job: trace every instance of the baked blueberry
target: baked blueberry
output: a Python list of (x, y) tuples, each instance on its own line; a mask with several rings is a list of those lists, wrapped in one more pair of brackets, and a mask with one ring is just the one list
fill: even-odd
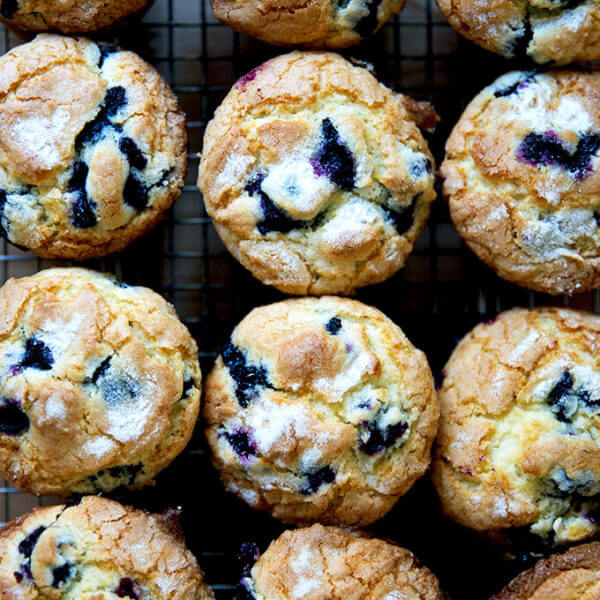
[(29, 418), (16, 400), (5, 398), (0, 398), (0, 433), (9, 436), (14, 436), (21, 435), (29, 429)]
[(40, 370), (51, 370), (54, 363), (54, 359), (51, 350), (43, 341), (33, 337), (26, 340), (24, 354), (19, 367), (26, 368), (34, 368)]
[(311, 164), (315, 172), (319, 176), (323, 176), (329, 178), (339, 189), (346, 190), (351, 190), (354, 186), (355, 172), (356, 170), (352, 153), (341, 138), (339, 133), (329, 118), (325, 118), (321, 125), (321, 139), (320, 146), (317, 153), (311, 160)]
[(317, 521), (350, 525), (368, 524), (383, 516), (426, 470), (439, 416), (433, 381), (426, 359), (383, 314), (360, 303), (335, 297), (295, 299), (254, 309), (236, 328), (207, 380), (203, 415), (213, 460), (227, 489), (255, 508), (265, 510), (284, 522), (303, 524)]

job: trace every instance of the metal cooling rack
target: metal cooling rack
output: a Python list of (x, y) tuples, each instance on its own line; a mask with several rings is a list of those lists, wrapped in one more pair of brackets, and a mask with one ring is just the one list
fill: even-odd
[[(190, 168), (183, 195), (160, 228), (116, 257), (88, 262), (85, 266), (113, 273), (126, 282), (146, 285), (168, 297), (197, 340), (204, 373), (210, 368), (215, 352), (241, 317), (255, 306), (280, 299), (282, 295), (258, 283), (227, 254), (207, 217), (195, 184), (203, 130), (218, 104), (238, 77), (270, 57), (284, 51), (236, 34), (215, 20), (207, 0), (157, 0), (139, 24), (102, 37), (137, 52), (158, 68), (172, 86), (189, 118)], [(600, 312), (600, 297), (597, 293), (568, 298), (554, 298), (523, 290), (500, 280), (467, 251), (456, 235), (444, 203), (440, 200), (405, 269), (389, 282), (360, 291), (358, 298), (383, 310), (402, 327), (413, 342), (427, 353), (434, 372), (439, 372), (458, 338), (480, 321), (516, 305), (563, 304)], [(438, 161), (443, 158), (443, 142), (469, 99), (498, 75), (518, 65), (493, 56), (458, 38), (435, 7), (433, 0), (409, 0), (405, 10), (368, 41), (343, 53), (372, 63), (378, 76), (391, 87), (432, 103), (443, 118), (439, 128), (429, 141)], [(239, 576), (235, 555), (241, 541), (256, 540), (263, 548), (285, 528), (268, 517), (251, 511), (236, 499), (224, 493), (205, 452), (199, 431), (185, 453), (159, 478), (157, 487), (121, 500), (156, 510), (176, 505), (184, 508), (184, 529), (192, 550), (196, 553), (219, 600), (232, 599)], [(504, 563), (485, 543), (441, 518), (428, 481), (419, 482), (390, 515), (370, 529), (377, 535), (392, 538), (412, 550), (437, 573), (454, 599), (484, 600), (521, 567)], [(2, 281), (61, 263), (41, 260), (4, 242), (0, 263)], [(52, 499), (37, 499), (0, 482), (0, 520), (5, 523), (39, 504), (52, 503)], [(2, 27), (0, 37), (3, 52), (26, 40)]]

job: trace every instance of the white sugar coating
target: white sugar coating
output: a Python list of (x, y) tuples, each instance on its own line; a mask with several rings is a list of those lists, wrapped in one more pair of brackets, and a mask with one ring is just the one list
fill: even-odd
[(549, 108), (557, 89), (555, 81), (552, 77), (544, 75), (537, 75), (535, 80), (523, 85), (518, 92), (506, 97), (513, 106), (514, 110), (503, 112), (501, 118), (506, 121), (512, 122), (516, 119), (521, 122), (526, 123), (533, 132), (543, 134), (549, 131), (562, 132), (573, 131), (581, 135), (589, 131), (592, 127), (592, 120), (582, 103), (574, 96), (563, 96), (555, 108)]
[(321, 579), (318, 578), (318, 572), (315, 557), (308, 548), (304, 547), (292, 562), (291, 560), (291, 566), (297, 576), (297, 582), (292, 591), (292, 595), (296, 598), (303, 598), (311, 592), (322, 585)]
[(591, 210), (587, 209), (570, 209), (556, 212), (551, 216), (543, 220), (539, 219), (529, 221), (527, 227), (523, 228), (522, 244), (525, 251), (540, 258), (551, 259), (563, 256), (578, 256), (571, 248), (575, 246), (584, 236), (593, 237), (597, 230), (597, 225)]
[(83, 314), (75, 313), (67, 320), (46, 320), (41, 326), (41, 338), (43, 342), (51, 348), (55, 359), (67, 350), (70, 345), (77, 334), (84, 320)]
[(250, 166), (254, 163), (254, 158), (247, 155), (234, 154), (228, 158), (228, 159), (223, 170), (217, 175), (217, 185), (226, 186), (239, 182), (244, 178)]
[(502, 204), (496, 208), (489, 214), (488, 218), (491, 220), (500, 221), (504, 221), (508, 219), (509, 215), (508, 210), (505, 204)]
[(295, 218), (310, 219), (316, 216), (321, 210), (327, 201), (331, 193), (335, 190), (335, 186), (328, 178), (317, 176), (312, 166), (308, 160), (299, 159), (294, 159), (271, 166), (267, 175), (262, 183), (262, 189), (269, 197), (275, 203)]
[(46, 415), (49, 419), (63, 419), (66, 415), (66, 408), (64, 403), (61, 398), (55, 395), (52, 395), (46, 399), (45, 405), (45, 409)]
[(519, 343), (509, 356), (509, 361), (514, 362), (519, 361), (526, 353), (533, 349), (536, 344), (541, 337), (541, 333), (535, 329), (531, 329), (527, 334)]
[(83, 447), (84, 452), (97, 458), (101, 458), (113, 452), (117, 448), (116, 443), (106, 436), (99, 437), (95, 437), (87, 441), (86, 442)]
[(319, 235), (326, 243), (334, 243), (344, 236), (354, 236), (360, 234), (366, 226), (376, 223), (381, 217), (376, 206), (356, 195), (338, 207), (333, 216), (325, 225), (320, 228)]
[(54, 168), (60, 164), (61, 158), (57, 145), (62, 130), (69, 120), (69, 111), (64, 108), (57, 108), (50, 118), (41, 117), (23, 118), (14, 123), (12, 127), (12, 134), (28, 155), (33, 157), (47, 168)]

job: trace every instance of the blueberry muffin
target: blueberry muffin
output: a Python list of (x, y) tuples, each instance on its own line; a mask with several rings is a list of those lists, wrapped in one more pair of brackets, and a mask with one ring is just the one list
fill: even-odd
[(174, 510), (159, 516), (130, 508), (100, 497), (85, 497), (78, 504), (39, 508), (0, 529), (0, 588), (3, 597), (24, 600), (115, 600), (122, 598), (133, 600), (212, 600), (213, 596), (194, 557), (187, 549), (178, 524), (178, 515)]
[(366, 525), (383, 516), (426, 470), (430, 461), (430, 448), (437, 429), (439, 410), (430, 370), (423, 352), (415, 349), (399, 328), (379, 311), (356, 301), (332, 297), (292, 299), (255, 309), (236, 327), (207, 380), (203, 412), (213, 458), (227, 489), (258, 510), (265, 510), (284, 522)]
[(516, 2), (509, 0), (437, 0), (440, 10), (458, 33), (486, 49), (509, 58), (526, 55), (538, 63), (548, 63), (565, 64), (573, 62), (594, 61), (600, 59), (600, 29), (598, 22), (600, 15), (600, 2), (596, 0), (527, 0)]
[(152, 0), (4, 0), (0, 0), (0, 20), (21, 29), (40, 32), (45, 31), (59, 31), (65, 33), (79, 33), (96, 31), (120, 24), (125, 20), (140, 12), (150, 4)]
[(434, 196), (433, 158), (413, 118), (426, 127), (434, 127), (437, 117), (428, 104), (414, 102), (382, 86), (366, 69), (354, 66), (336, 54), (295, 52), (267, 62), (238, 81), (216, 113), (206, 132), (198, 182), (208, 211), (228, 250), (260, 280), (290, 294), (351, 293), (355, 288), (385, 280), (402, 267), (426, 221)]
[(390, 542), (369, 537), (361, 532), (319, 525), (306, 528), (284, 532), (253, 565), (249, 565), (241, 582), (242, 600), (287, 600), (294, 599), (321, 600), (333, 600), (337, 598), (349, 598), (365, 600), (444, 600), (445, 596), (442, 592), (437, 578), (408, 551)]
[(187, 166), (185, 118), (179, 109), (175, 97), (158, 73), (135, 54), (80, 38), (76, 39), (44, 34), (30, 43), (16, 48), (0, 58), (0, 233), (14, 244), (30, 249), (42, 257), (83, 259), (118, 251), (153, 227), (180, 194)]
[(170, 304), (147, 288), (126, 286), (109, 277), (87, 269), (49, 269), (30, 277), (9, 280), (0, 290), (0, 474), (20, 489), (41, 495), (67, 496), (71, 493), (108, 492), (117, 489), (137, 489), (148, 483), (182, 451), (191, 436), (199, 409), (201, 376), (195, 343)]
[(547, 308), (533, 310), (517, 309), (501, 314), (495, 321), (479, 325), (460, 342), (445, 368), (445, 378), (438, 392), (442, 416), (433, 465), (433, 479), (446, 515), (464, 525), (487, 534), (520, 550), (535, 552), (565, 543), (582, 541), (597, 536), (600, 526), (600, 317), (572, 310)]
[(600, 597), (600, 543), (591, 543), (575, 547), (562, 554), (556, 554), (540, 561), (531, 569), (523, 573), (516, 578), (500, 593), (491, 600), (591, 600)]
[(301, 45), (311, 47), (345, 47), (358, 43), (376, 31), (390, 18), (401, 11), (406, 0), (214, 0), (210, 0), (215, 16), (235, 30), (246, 33), (269, 43), (280, 45)]
[(554, 294), (580, 292), (596, 288), (600, 282), (600, 75), (596, 73), (560, 71), (543, 74), (516, 72), (507, 74), (485, 89), (471, 102), (447, 142), (446, 155), (441, 171), (444, 181), (443, 192), (449, 200), (452, 219), (459, 233), (474, 252), (503, 278), (533, 290)]

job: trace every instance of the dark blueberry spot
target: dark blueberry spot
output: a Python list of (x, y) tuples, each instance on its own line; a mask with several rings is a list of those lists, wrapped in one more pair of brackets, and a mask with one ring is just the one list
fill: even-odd
[(286, 233), (294, 229), (305, 227), (306, 223), (295, 220), (273, 202), (269, 197), (262, 189), (262, 183), (266, 176), (264, 173), (256, 172), (250, 178), (243, 189), (252, 196), (259, 198), (262, 215), (262, 220), (257, 223), (257, 228), (263, 236), (273, 231)]
[(247, 458), (251, 456), (257, 456), (256, 449), (250, 440), (248, 432), (243, 430), (239, 430), (231, 433), (227, 431), (223, 434), (231, 446), (238, 455), (243, 458)]
[(574, 389), (574, 381), (572, 376), (569, 371), (564, 370), (559, 380), (548, 394), (548, 402), (559, 421), (569, 423), (580, 408), (597, 409), (600, 404), (600, 399), (592, 399), (589, 390)]
[(516, 35), (507, 47), (507, 52), (509, 56), (527, 56), (527, 51), (530, 43), (533, 38), (533, 31), (528, 18), (523, 23), (523, 27), (515, 31)]
[(86, 189), (86, 182), (88, 174), (88, 166), (82, 161), (78, 161), (74, 163), (72, 175), (68, 185), (68, 191), (75, 194), (75, 198), (72, 203), (71, 208), (71, 221), (77, 227), (83, 229), (94, 227), (97, 223), (97, 217), (95, 211), (96, 203), (88, 197)]
[(106, 127), (112, 127), (117, 130), (121, 128), (110, 124), (109, 118), (117, 114), (120, 109), (127, 104), (126, 92), (123, 87), (117, 86), (107, 90), (104, 100), (96, 117), (85, 125), (83, 129), (78, 135), (75, 143), (77, 151), (80, 151), (84, 145), (98, 141), (101, 137)]
[(420, 195), (416, 195), (410, 204), (404, 207), (396, 208), (392, 208), (386, 205), (380, 205), (386, 216), (392, 223), (398, 234), (402, 235), (411, 228), (414, 222), (416, 206)]
[(103, 43), (99, 43), (98, 47), (100, 51), (100, 58), (98, 62), (98, 67), (102, 68), (106, 59), (111, 55), (119, 52), (121, 50), (117, 46), (109, 44)]
[(24, 575), (22, 573), (18, 572), (14, 572), (13, 574), (16, 581), (16, 582), (20, 584), (23, 580), (24, 579)]
[(576, 479), (571, 479), (563, 468), (556, 468), (550, 477), (545, 478), (548, 488), (547, 492), (550, 496), (564, 499), (571, 498), (588, 498), (597, 494), (600, 482), (591, 475), (587, 474), (583, 474)]
[(119, 597), (124, 598), (128, 597), (134, 600), (139, 600), (137, 589), (137, 585), (130, 577), (126, 577), (121, 579), (117, 588), (114, 593)]
[[(132, 465), (121, 465), (108, 468), (88, 476), (88, 481), (95, 486), (97, 491), (105, 491), (105, 487), (109, 487), (115, 493), (127, 491), (124, 486), (132, 486), (135, 482), (139, 474), (143, 472), (143, 465), (140, 463)], [(107, 486), (102, 482), (98, 481), (103, 479), (108, 479), (112, 480)], [(122, 484), (114, 491), (114, 484)]]
[(380, 411), (374, 421), (366, 421), (362, 423), (359, 429), (358, 440), (359, 449), (364, 453), (370, 456), (378, 454), (393, 446), (405, 434), (408, 429), (408, 424), (402, 421), (382, 427), (379, 420), (382, 414)]
[(24, 556), (26, 560), (21, 566), (23, 575), (30, 578), (32, 577), (31, 570), (31, 557), (34, 549), (39, 539), (46, 529), (46, 527), (42, 526), (33, 531), (31, 534), (22, 540), (18, 546), (19, 553)]
[(430, 174), (432, 169), (432, 165), (430, 159), (426, 157), (412, 163), (409, 168), (409, 173), (413, 179), (418, 179), (426, 173)]
[(120, 150), (126, 155), (131, 166), (139, 170), (144, 170), (147, 165), (147, 159), (134, 141), (134, 140), (129, 137), (122, 137), (119, 143)]
[(355, 171), (355, 165), (352, 153), (341, 138), (337, 130), (330, 119), (326, 117), (321, 124), (321, 144), (319, 149), (315, 156), (310, 160), (316, 175), (328, 177), (338, 188), (344, 190), (350, 190), (354, 187)]
[(306, 495), (311, 495), (317, 493), (322, 486), (330, 484), (335, 481), (336, 473), (331, 467), (325, 466), (311, 473), (306, 474), (306, 485), (300, 491), (301, 494)]
[(501, 89), (495, 91), (493, 95), (497, 98), (510, 96), (511, 95), (528, 86), (527, 85), (535, 80), (535, 73), (529, 72), (524, 74), (524, 76), (511, 85)]
[(33, 337), (26, 340), (25, 352), (23, 358), (20, 363), (20, 366), (24, 368), (33, 368), (41, 370), (51, 370), (54, 360), (50, 348), (42, 341)]
[(12, 18), (19, 8), (19, 4), (18, 0), (2, 0), (0, 7), (0, 13), (3, 17), (8, 18)]
[(148, 205), (149, 197), (149, 193), (148, 189), (145, 185), (134, 172), (130, 171), (124, 187), (123, 196), (125, 202), (137, 211), (142, 211)]
[(91, 381), (94, 385), (97, 383), (100, 377), (104, 376), (110, 365), (112, 359), (113, 358), (109, 356), (102, 361), (100, 365), (96, 368), (92, 376)]
[(542, 135), (534, 133), (528, 134), (518, 148), (518, 157), (531, 164), (538, 165), (558, 165), (571, 173), (578, 179), (585, 177), (591, 170), (591, 160), (600, 147), (600, 135), (594, 134), (588, 134), (579, 139), (575, 152), (571, 154), (564, 147), (562, 143), (553, 132), (547, 132)]
[(250, 542), (246, 542), (241, 545), (237, 557), (240, 562), (242, 575), (245, 576), (249, 575), (252, 568), (258, 559), (259, 559), (260, 553), (258, 546), (254, 543)]
[(195, 381), (191, 378), (184, 380), (183, 384), (183, 388), (181, 400), (182, 399), (188, 398), (187, 397), (194, 386), (195, 385)]
[(244, 353), (230, 341), (221, 349), (221, 356), (223, 361), (235, 383), (235, 391), (237, 400), (241, 407), (246, 408), (258, 395), (257, 387), (262, 387), (274, 389), (268, 379), (266, 370), (263, 366), (256, 367), (247, 363)]
[(122, 373), (111, 376), (100, 377), (98, 385), (104, 397), (104, 401), (108, 404), (117, 405), (129, 404), (135, 400), (139, 394), (139, 384), (133, 378), (126, 374)]
[(331, 335), (335, 335), (339, 332), (342, 327), (342, 323), (341, 319), (337, 317), (334, 317), (329, 320), (325, 326), (325, 328)]
[(4, 215), (4, 211), (7, 199), (7, 195), (6, 190), (0, 189), (0, 237), (8, 239), (8, 233), (2, 223), (2, 220)]
[[(377, 29), (378, 23), (378, 10), (381, 0), (365, 0), (365, 7), (368, 12), (359, 19), (353, 28), (363, 37), (371, 34)], [(350, 0), (339, 0), (338, 5), (340, 9), (346, 8), (350, 2)]]
[(53, 577), (52, 587), (58, 588), (67, 581), (70, 576), (71, 572), (71, 566), (67, 563), (58, 567), (54, 568), (52, 573)]
[(171, 169), (166, 169), (162, 172), (160, 177), (158, 181), (154, 183), (152, 187), (158, 188), (166, 186), (174, 172), (174, 168), (169, 168)]
[(15, 400), (4, 398), (0, 400), (4, 403), (0, 406), (0, 433), (7, 435), (14, 436), (19, 435), (29, 429), (29, 418), (21, 408), (19, 403)]

